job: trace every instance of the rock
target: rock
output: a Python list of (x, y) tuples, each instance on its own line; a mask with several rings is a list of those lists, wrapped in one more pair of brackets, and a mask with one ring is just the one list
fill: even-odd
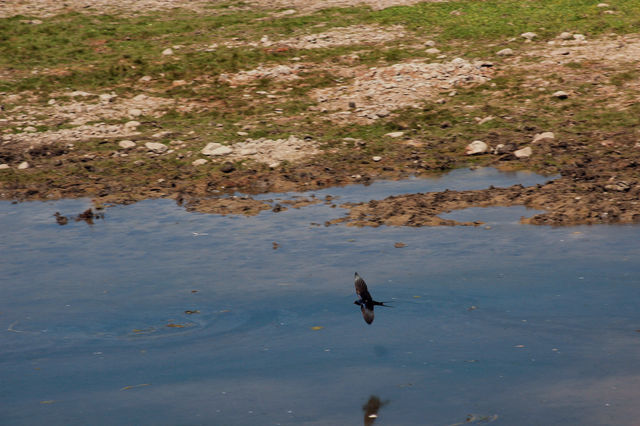
[(569, 32), (563, 32), (557, 37), (560, 38), (562, 40), (569, 40), (573, 39), (573, 34)]
[(555, 136), (553, 132), (544, 132), (535, 135), (532, 141), (534, 144), (538, 142), (545, 141), (547, 141), (555, 139)]
[(527, 147), (520, 149), (513, 152), (514, 155), (518, 158), (527, 158), (531, 156), (532, 155), (532, 151), (531, 147)]
[(106, 94), (100, 94), (99, 97), (100, 101), (106, 103), (111, 102), (118, 96), (114, 94), (108, 94), (104, 93)]
[(430, 54), (439, 54), (441, 51), (438, 49), (434, 47), (425, 50), (425, 53)]
[(372, 159), (374, 162), (378, 162), (382, 160), (382, 157), (378, 156), (373, 156)]
[(497, 155), (503, 154), (507, 152), (505, 148), (506, 148), (504, 144), (499, 144), (492, 150), (492, 154)]
[(134, 130), (139, 126), (142, 124), (138, 121), (132, 120), (133, 121), (128, 121), (124, 126), (126, 131), (127, 130)]
[(551, 52), (552, 55), (559, 56), (565, 56), (570, 54), (572, 52), (568, 49), (564, 48), (562, 49), (557, 49)]
[(485, 142), (477, 140), (472, 142), (468, 145), (467, 146), (465, 150), (465, 155), (475, 155), (479, 154), (486, 153), (488, 149), (488, 145)]
[(21, 163), (17, 166), (17, 169), (21, 170), (26, 169), (30, 167), (30, 164), (26, 161), (25, 161)]
[(0, 164), (0, 170), (8, 169), (11, 167), (7, 164)]
[(481, 119), (478, 119), (477, 122), (478, 125), (481, 125), (493, 120), (495, 117), (492, 116), (488, 116)]
[(533, 38), (537, 37), (537, 34), (532, 32), (524, 32), (526, 33), (522, 33), (521, 36), (522, 37), (528, 40), (532, 40)]
[(136, 145), (136, 143), (130, 140), (123, 140), (118, 143), (118, 144), (121, 148), (125, 149), (129, 149), (135, 147)]
[(235, 170), (235, 166), (230, 162), (226, 162), (220, 167), (220, 171), (221, 171), (224, 173), (229, 173), (234, 171)]
[(163, 153), (167, 151), (168, 147), (165, 145), (161, 143), (155, 142), (147, 142), (146, 144), (145, 142), (145, 147), (151, 151), (155, 152), (156, 153)]
[(81, 91), (74, 91), (68, 94), (71, 97), (86, 97), (91, 96), (91, 94), (87, 92)]
[(198, 160), (194, 160), (192, 163), (193, 166), (198, 166), (206, 164), (209, 161), (205, 159), (196, 159)]
[(172, 81), (172, 87), (178, 87), (182, 86), (187, 85), (187, 81), (185, 80), (176, 80)]
[(162, 55), (167, 56), (173, 55), (174, 54), (173, 49), (169, 48), (166, 49), (162, 51)]
[(142, 110), (141, 110), (137, 108), (132, 108), (128, 110), (128, 115), (135, 118), (138, 117), (139, 117), (143, 114)]
[(499, 56), (509, 56), (514, 54), (514, 51), (510, 48), (505, 48), (495, 53)]
[(37, 129), (35, 127), (31, 126), (28, 126), (22, 129), (24, 130), (22, 131), (32, 133), (34, 132), (37, 132)]
[(137, 81), (144, 82), (150, 82), (152, 79), (152, 77), (147, 75), (142, 77)]
[(220, 156), (229, 154), (233, 152), (233, 149), (227, 146), (222, 145), (217, 143), (209, 143), (201, 150), (202, 154), (210, 156)]
[(384, 135), (385, 136), (393, 138), (398, 138), (403, 136), (405, 132), (399, 131), (395, 132), (391, 132)]
[(567, 99), (569, 95), (565, 92), (563, 91), (556, 91), (551, 95), (557, 98), (562, 100)]
[(247, 136), (250, 134), (248, 133), (243, 131), (239, 131), (235, 133), (239, 136)]
[(56, 99), (55, 99), (51, 98), (53, 99), (49, 99), (47, 103), (48, 105), (52, 105), (56, 104)]
[(582, 42), (586, 41), (586, 36), (585, 36), (582, 34), (574, 34), (573, 37), (576, 41)]
[(605, 189), (608, 190), (614, 191), (625, 192), (629, 191), (631, 187), (627, 182), (623, 181), (620, 181), (613, 184), (609, 184), (605, 186)]
[(424, 45), (427, 47), (434, 47), (436, 45), (435, 41), (431, 40), (429, 40), (424, 43)]
[(600, 8), (605, 8), (610, 6), (609, 4), (605, 3), (601, 3), (597, 4), (597, 7)]

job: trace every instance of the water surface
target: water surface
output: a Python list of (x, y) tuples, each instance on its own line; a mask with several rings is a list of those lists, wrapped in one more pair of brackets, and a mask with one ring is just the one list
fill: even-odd
[[(0, 274), (0, 423), (24, 425), (179, 424), (360, 424), (364, 417), (363, 406), (376, 397), (381, 402), (376, 425), (448, 425), (472, 420), (508, 424), (636, 424), (640, 411), (636, 403), (640, 373), (639, 254), (640, 226), (604, 226), (553, 228), (519, 225), (518, 217), (534, 213), (523, 208), (470, 209), (450, 215), (488, 222), (489, 227), (403, 228), (363, 228), (311, 225), (343, 215), (345, 211), (322, 204), (246, 218), (190, 213), (166, 199), (109, 208), (93, 226), (74, 221), (59, 227), (52, 214), (76, 215), (90, 206), (88, 200), (66, 200), (44, 203), (0, 204), (1, 251)], [(438, 179), (385, 182), (316, 191), (318, 198), (330, 194), (342, 201), (365, 201), (398, 193), (542, 183), (548, 179), (530, 174), (503, 174), (483, 169), (457, 172)], [(376, 300), (393, 300), (394, 309), (377, 308), (374, 324), (366, 325), (354, 303), (353, 271), (361, 273)], [(285, 198), (294, 194), (267, 194), (264, 198)]]

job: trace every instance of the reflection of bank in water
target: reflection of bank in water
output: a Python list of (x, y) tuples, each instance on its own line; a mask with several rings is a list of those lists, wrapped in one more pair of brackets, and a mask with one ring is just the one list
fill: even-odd
[(378, 412), (381, 407), (389, 403), (389, 400), (382, 402), (378, 396), (372, 395), (367, 402), (362, 408), (364, 412), (364, 425), (367, 426), (373, 425), (375, 421), (378, 417)]

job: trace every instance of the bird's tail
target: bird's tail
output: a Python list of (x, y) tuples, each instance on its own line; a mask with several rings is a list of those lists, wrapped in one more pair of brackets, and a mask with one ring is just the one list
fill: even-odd
[(392, 307), (394, 306), (388, 305), (385, 303), (391, 303), (391, 301), (377, 302), (379, 301), (373, 301), (373, 303), (375, 306)]

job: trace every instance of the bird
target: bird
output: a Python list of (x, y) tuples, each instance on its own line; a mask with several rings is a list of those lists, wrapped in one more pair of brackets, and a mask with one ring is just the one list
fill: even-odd
[(367, 288), (365, 281), (355, 271), (355, 276), (354, 280), (355, 288), (357, 294), (361, 299), (354, 301), (354, 304), (359, 305), (365, 322), (368, 324), (372, 323), (374, 319), (374, 306), (381, 306), (390, 307), (384, 304), (386, 302), (380, 302), (373, 300)]

